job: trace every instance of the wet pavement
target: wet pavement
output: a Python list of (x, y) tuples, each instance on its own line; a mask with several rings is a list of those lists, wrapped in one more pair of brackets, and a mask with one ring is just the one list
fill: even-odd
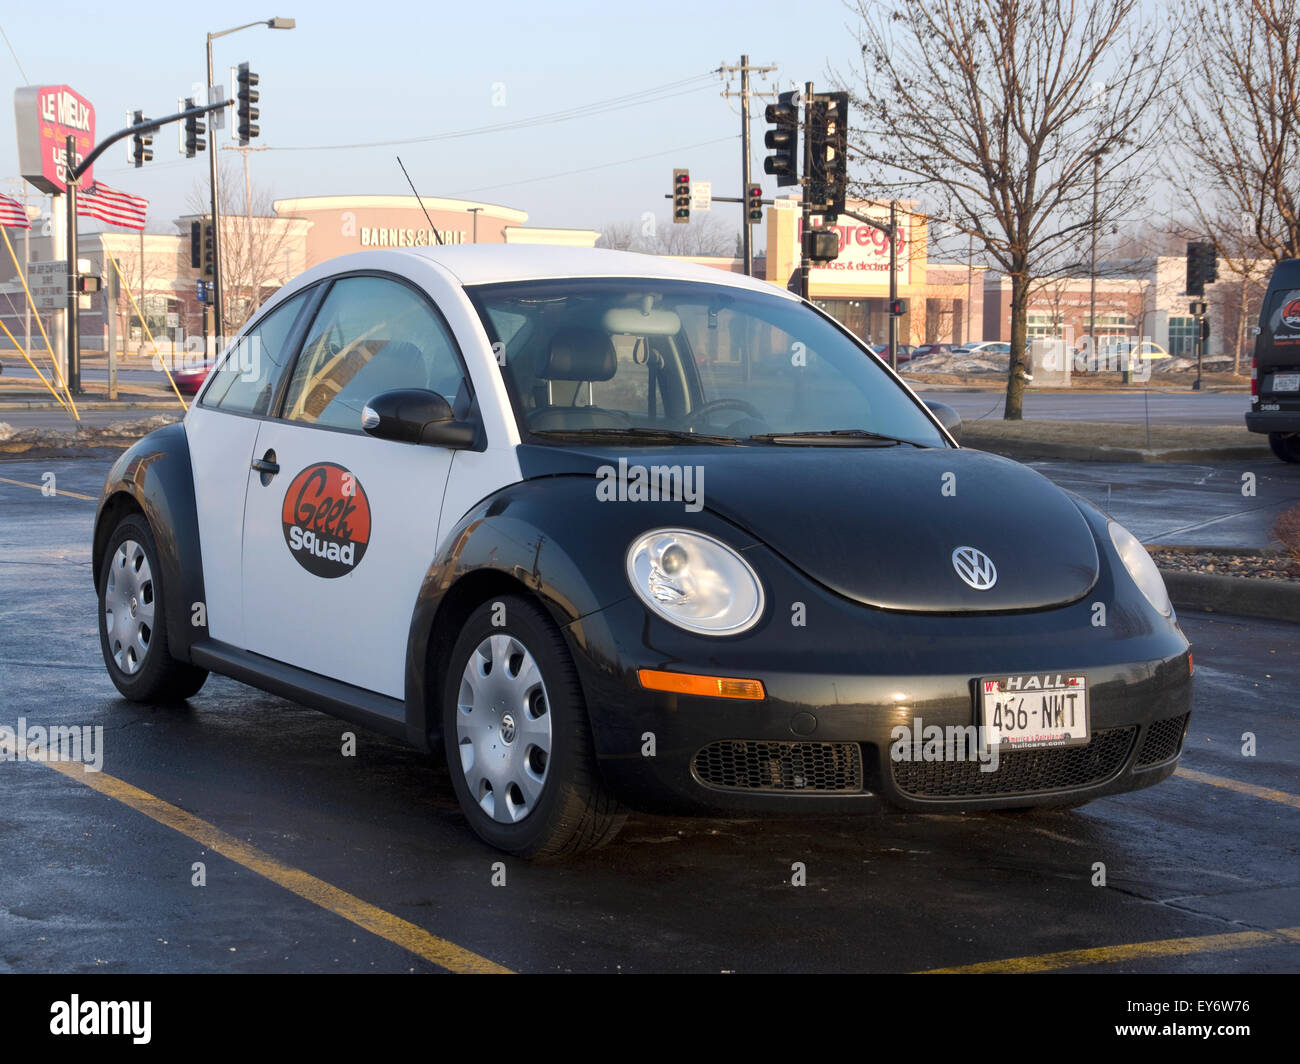
[[(488, 850), (469, 833), (440, 764), (397, 742), (216, 676), (185, 706), (144, 708), (119, 699), (100, 661), (88, 554), (94, 503), (71, 495), (46, 497), (32, 487), (53, 471), (58, 489), (96, 497), (107, 465), (90, 461), (0, 462), (0, 724), (103, 726), (103, 775), (121, 780), (410, 925), (511, 969), (523, 971), (906, 971), (1105, 946), (1300, 926), (1300, 740), (1295, 725), (1300, 678), (1300, 626), (1188, 613), (1180, 618), (1196, 652), (1196, 704), (1182, 766), (1197, 777), (1177, 776), (1149, 790), (1098, 800), (1076, 811), (758, 822), (634, 817), (612, 847), (563, 866), (531, 866)], [(0, 763), (0, 971), (425, 971), (444, 967), (295, 893), (114, 799), (39, 763)], [(1251, 949), (1182, 949), (1145, 959), (1117, 953), (1087, 971), (1294, 972), (1300, 963), (1300, 942), (1278, 935)], [(1115, 474), (1111, 507), (1141, 534), (1228, 506), (1226, 481), (1179, 484), (1170, 504), (1142, 503), (1159, 485), (1122, 480)], [(357, 732), (356, 757), (340, 756), (346, 731)], [(196, 861), (203, 863), (206, 885), (194, 886)], [(1276, 481), (1300, 495), (1300, 480)], [(807, 885), (791, 883), (800, 862)], [(1106, 886), (1093, 886), (1101, 863)]]

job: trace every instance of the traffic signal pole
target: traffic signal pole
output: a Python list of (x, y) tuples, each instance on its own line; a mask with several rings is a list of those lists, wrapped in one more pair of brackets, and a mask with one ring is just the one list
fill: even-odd
[[(809, 253), (810, 243), (808, 235), (811, 231), (810, 191), (805, 179), (803, 190), (801, 213), (802, 218), (800, 280), (800, 294), (805, 300), (809, 299), (811, 259)], [(805, 103), (804, 122), (805, 135), (803, 139), (804, 154), (802, 170), (805, 175), (809, 174), (812, 160), (811, 139), (807, 132), (812, 128), (812, 120), (814, 87), (812, 82), (806, 82), (805, 87), (804, 105)]]
[(889, 341), (891, 369), (897, 371), (898, 337), (898, 316), (895, 312), (898, 302), (897, 275), (897, 220), (896, 201), (891, 200), (890, 207), (889, 239), (890, 243), (889, 296)]
[[(748, 190), (751, 180), (749, 86), (749, 55), (741, 55), (741, 113), (742, 135), (742, 190)], [(753, 255), (751, 226), (747, 216), (741, 221), (744, 276), (753, 277)]]
[[(220, 234), (221, 230), (219, 195), (219, 178), (217, 160), (216, 124), (214, 121), (208, 131), (208, 147), (210, 171), (211, 214), (213, 227), (213, 259), (214, 275), (213, 282), (214, 330), (216, 338), (215, 348), (219, 353), (225, 332), (223, 301), (224, 289), (221, 270)], [(213, 91), (213, 63), (212, 34), (208, 34), (206, 44), (207, 80), (209, 100)]]
[(80, 279), (77, 262), (78, 250), (76, 210), (78, 183), (83, 174), (87, 172), (108, 147), (130, 136), (152, 134), (164, 125), (207, 113), (229, 105), (230, 101), (186, 109), (161, 119), (151, 119), (127, 127), (118, 131), (99, 143), (81, 162), (74, 165), (75, 153), (75, 139), (69, 135), (65, 145), (66, 209), (66, 252), (68, 256), (67, 327), (67, 343), (68, 389), (75, 394), (81, 393), (80, 371), (79, 300)]

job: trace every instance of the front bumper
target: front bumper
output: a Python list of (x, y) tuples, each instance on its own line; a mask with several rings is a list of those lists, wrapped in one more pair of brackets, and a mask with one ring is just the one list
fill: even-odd
[[(1151, 785), (1169, 776), (1175, 769), (1193, 699), (1188, 643), (1174, 621), (1152, 611), (1124, 573), (1118, 588), (1107, 563), (1090, 595), (1068, 607), (1027, 613), (946, 616), (888, 613), (851, 603), (818, 588), (760, 545), (746, 554), (768, 583), (769, 617), (746, 636), (722, 641), (695, 637), (651, 616), (634, 597), (583, 618), (566, 629), (585, 690), (602, 777), (624, 802), (643, 811), (681, 814), (852, 814), (896, 809), (926, 812), (1065, 805)], [(1049, 671), (1084, 672), (1090, 690), (1090, 742), (1086, 746), (1009, 752), (1001, 756), (996, 771), (982, 772), (974, 756), (899, 762), (890, 757), (897, 727), (963, 728), (976, 724), (975, 680), (992, 675)], [(635, 675), (639, 667), (762, 679), (768, 696), (760, 702), (668, 694), (642, 689)], [(803, 603), (806, 626), (791, 626), (788, 603)], [(1094, 627), (1094, 603), (1107, 603), (1108, 625)]]

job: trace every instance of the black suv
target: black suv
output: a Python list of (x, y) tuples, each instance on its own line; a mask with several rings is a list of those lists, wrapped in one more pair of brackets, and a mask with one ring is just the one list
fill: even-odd
[(1262, 307), (1252, 366), (1251, 409), (1246, 415), (1246, 426), (1250, 432), (1267, 433), (1274, 453), (1285, 462), (1300, 463), (1300, 258), (1278, 262), (1271, 277)]

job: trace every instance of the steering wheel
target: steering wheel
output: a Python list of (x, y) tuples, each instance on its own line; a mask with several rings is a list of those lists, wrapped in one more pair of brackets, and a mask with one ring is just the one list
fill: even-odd
[(698, 427), (697, 423), (705, 419), (711, 414), (721, 410), (735, 409), (759, 421), (764, 420), (760, 411), (746, 401), (735, 398), (722, 398), (707, 402), (685, 416), (680, 423), (681, 428), (692, 429)]

